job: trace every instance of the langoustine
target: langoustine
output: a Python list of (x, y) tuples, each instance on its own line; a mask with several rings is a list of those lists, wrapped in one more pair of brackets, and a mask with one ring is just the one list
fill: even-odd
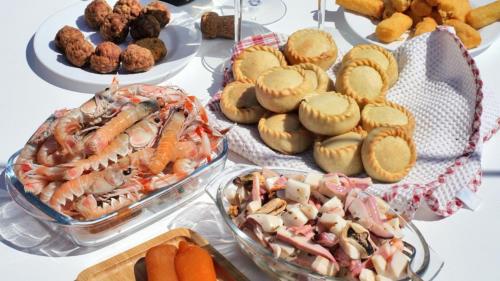
[[(119, 88), (116, 82), (110, 88), (98, 93), (91, 99), (78, 108), (67, 110), (58, 110), (46, 120), (29, 140), (16, 160), (14, 171), (24, 186), (26, 192), (34, 193), (44, 202), (59, 212), (78, 219), (94, 219), (124, 207), (144, 197), (147, 193), (182, 180), (202, 164), (211, 160), (223, 136), (220, 132), (211, 126), (203, 107), (194, 96), (189, 96), (180, 88), (148, 85), (135, 85)], [(160, 158), (163, 162), (154, 169), (151, 169), (151, 161)], [(182, 116), (174, 129), (171, 124), (174, 116)], [(174, 151), (164, 158), (165, 148)], [(166, 139), (161, 136), (169, 131), (171, 136)]]

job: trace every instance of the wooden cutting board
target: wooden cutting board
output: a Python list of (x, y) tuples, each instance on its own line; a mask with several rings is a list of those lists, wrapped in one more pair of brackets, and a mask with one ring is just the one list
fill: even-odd
[(249, 280), (226, 259), (219, 253), (201, 236), (192, 230), (184, 228), (178, 228), (158, 236), (137, 246), (90, 267), (82, 271), (77, 277), (77, 281), (147, 281), (145, 261), (144, 257), (148, 249), (161, 244), (169, 244), (177, 246), (180, 241), (184, 240), (195, 244), (207, 250), (213, 258), (216, 269), (218, 281), (244, 281)]

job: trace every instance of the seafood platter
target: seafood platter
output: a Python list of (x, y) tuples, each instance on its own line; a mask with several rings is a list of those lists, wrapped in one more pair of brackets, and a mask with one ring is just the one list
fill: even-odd
[(120, 88), (116, 82), (79, 107), (72, 109), (58, 110), (43, 123), (28, 141), (22, 150), (10, 158), (6, 172), (8, 189), (13, 199), (33, 215), (50, 224), (60, 225), (77, 244), (96, 245), (121, 237), (126, 233), (173, 211), (203, 191), (199, 186), (204, 184), (210, 177), (223, 169), (227, 155), (227, 144), (222, 133), (211, 126), (204, 108), (196, 98), (175, 87), (164, 87), (140, 84)]
[(257, 166), (237, 165), (224, 171), (222, 175), (208, 185), (207, 191), (212, 194), (222, 218), (241, 248), (261, 269), (282, 280), (295, 280), (303, 278), (310, 280), (377, 280), (393, 280), (412, 279), (426, 271), (429, 265), (429, 247), (419, 231), (413, 224), (404, 220), (380, 198), (362, 191), (371, 185), (371, 178), (352, 178), (338, 173), (322, 174), (287, 168), (261, 168)]

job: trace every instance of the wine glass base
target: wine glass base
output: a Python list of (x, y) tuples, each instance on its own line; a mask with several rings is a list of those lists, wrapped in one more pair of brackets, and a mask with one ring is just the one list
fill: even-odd
[[(262, 25), (266, 25), (274, 23), (278, 21), (284, 17), (287, 11), (286, 4), (281, 0), (263, 0), (257, 1), (247, 0), (243, 0), (243, 20), (251, 21), (258, 23)], [(256, 2), (260, 4), (255, 5), (251, 5), (252, 2)]]

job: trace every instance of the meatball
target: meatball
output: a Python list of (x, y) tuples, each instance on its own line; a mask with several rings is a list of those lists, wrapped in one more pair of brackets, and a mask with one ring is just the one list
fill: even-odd
[(149, 14), (153, 16), (157, 19), (160, 24), (161, 29), (162, 28), (164, 27), (170, 22), (171, 18), (171, 14), (167, 7), (163, 4), (158, 1), (153, 1), (146, 6), (143, 11), (144, 14)]
[(164, 43), (161, 39), (157, 38), (145, 38), (135, 42), (135, 44), (150, 50), (153, 55), (155, 62), (159, 61), (166, 56), (167, 52), (167, 49)]
[(100, 28), (100, 34), (104, 41), (111, 41), (118, 44), (124, 42), (128, 34), (129, 28), (129, 22), (125, 16), (120, 14), (112, 13), (106, 16)]
[(121, 59), (124, 67), (127, 71), (132, 72), (143, 72), (149, 70), (155, 63), (153, 55), (151, 51), (146, 48), (140, 46), (135, 44), (130, 44), (126, 49), (121, 55)]
[(99, 44), (96, 48), (94, 54), (90, 58), (90, 68), (95, 71), (101, 73), (108, 73), (116, 71), (118, 69), (120, 62), (120, 55), (121, 51), (120, 47), (110, 41), (106, 41)]
[(154, 16), (150, 15), (141, 15), (134, 20), (131, 24), (130, 29), (130, 33), (133, 39), (138, 40), (143, 38), (154, 37), (158, 37), (161, 30), (161, 28), (159, 23)]
[(139, 16), (141, 13), (142, 7), (139, 1), (137, 0), (119, 0), (114, 6), (113, 12), (116, 13), (124, 15), (128, 20), (132, 20)]
[(58, 31), (54, 39), (56, 47), (63, 53), (65, 52), (66, 47), (70, 42), (75, 41), (84, 40), (84, 36), (83, 34), (79, 29), (69, 26), (66, 25)]
[(65, 53), (66, 57), (70, 63), (76, 66), (81, 67), (85, 65), (89, 60), (94, 51), (94, 46), (89, 42), (83, 39), (76, 41), (72, 41), (67, 44), (65, 49)]
[(112, 12), (112, 9), (105, 0), (93, 0), (86, 8), (84, 13), (85, 19), (87, 23), (91, 28), (95, 29), (99, 29), (99, 28), (102, 24), (106, 16)]

